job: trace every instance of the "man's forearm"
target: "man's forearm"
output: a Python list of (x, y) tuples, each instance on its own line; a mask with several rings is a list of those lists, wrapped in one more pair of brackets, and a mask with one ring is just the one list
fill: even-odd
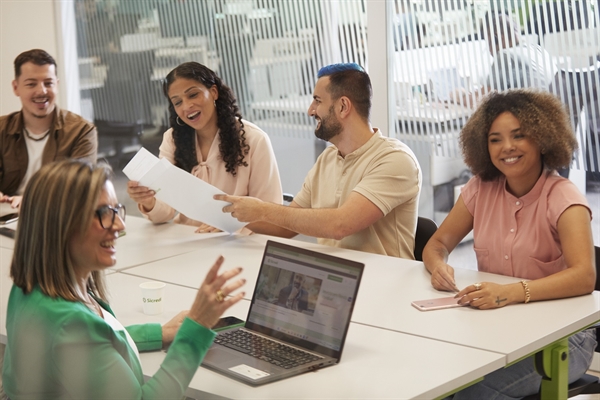
[(282, 227), (273, 224), (268, 222), (262, 221), (258, 221), (249, 224), (245, 227), (247, 228), (255, 233), (281, 237), (287, 238), (291, 238), (297, 235), (298, 233)]
[(331, 238), (339, 240), (351, 233), (345, 223), (345, 218), (336, 215), (340, 213), (339, 209), (308, 209), (296, 207), (283, 206), (265, 202), (261, 220), (284, 229), (293, 233), (322, 238)]
[[(248, 227), (256, 232), (288, 237), (299, 234), (321, 238), (329, 238), (340, 240), (370, 226), (384, 216), (382, 210), (364, 196), (358, 193), (352, 193), (344, 203), (338, 208), (302, 208), (294, 201), (288, 206), (264, 202), (258, 198), (223, 195), (215, 195), (213, 199), (231, 203), (223, 207), (223, 212), (228, 212), (240, 221), (249, 223)], [(268, 224), (274, 225), (284, 230), (278, 230)]]

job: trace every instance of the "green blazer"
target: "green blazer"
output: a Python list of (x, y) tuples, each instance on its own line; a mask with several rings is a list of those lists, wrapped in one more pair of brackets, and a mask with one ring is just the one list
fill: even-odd
[[(145, 383), (140, 362), (134, 351), (128, 344), (124, 332), (116, 332), (101, 318), (82, 303), (69, 301), (44, 295), (38, 287), (26, 296), (20, 288), (12, 286), (7, 311), (7, 344), (4, 357), (3, 382), (4, 390), (11, 400), (28, 399), (136, 399), (173, 398), (181, 399), (216, 334), (188, 318), (184, 320), (159, 370)], [(162, 333), (160, 324), (144, 324), (126, 328), (141, 351), (161, 349)], [(100, 303), (106, 310), (113, 313), (108, 304)]]

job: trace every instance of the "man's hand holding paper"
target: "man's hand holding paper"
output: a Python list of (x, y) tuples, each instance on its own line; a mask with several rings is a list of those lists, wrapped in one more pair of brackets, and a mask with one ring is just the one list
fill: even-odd
[(226, 195), (214, 195), (215, 200), (219, 200), (230, 203), (221, 209), (225, 213), (229, 213), (240, 222), (249, 223), (262, 220), (261, 215), (263, 201), (257, 198)]

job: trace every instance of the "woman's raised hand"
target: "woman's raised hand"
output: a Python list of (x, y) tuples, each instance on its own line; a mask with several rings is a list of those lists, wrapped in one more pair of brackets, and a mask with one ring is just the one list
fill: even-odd
[(241, 292), (235, 294), (231, 294), (245, 284), (246, 280), (242, 279), (230, 280), (242, 272), (242, 268), (239, 267), (226, 271), (219, 275), (219, 270), (224, 260), (223, 256), (220, 256), (213, 265), (199, 289), (194, 302), (188, 316), (198, 323), (210, 329), (217, 323), (224, 311), (242, 299), (245, 293)]

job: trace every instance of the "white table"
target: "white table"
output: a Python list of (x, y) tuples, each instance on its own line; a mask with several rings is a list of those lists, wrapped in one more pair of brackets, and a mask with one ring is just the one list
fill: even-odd
[(271, 112), (274, 111), (296, 113), (306, 113), (313, 100), (312, 95), (293, 95), (287, 98), (271, 100), (256, 101), (251, 103), (252, 110), (267, 111)]
[[(245, 268), (244, 274), (250, 288), (255, 285), (264, 245), (268, 238), (365, 263), (366, 267), (351, 322), (392, 330), (397, 332), (503, 354), (507, 365), (543, 349), (600, 320), (600, 292), (574, 298), (516, 305), (495, 310), (483, 311), (467, 308), (459, 308), (430, 312), (420, 312), (409, 304), (415, 300), (449, 296), (450, 293), (439, 292), (431, 287), (429, 274), (419, 262), (330, 247), (259, 235), (246, 237), (221, 237), (202, 242), (202, 248), (194, 252), (151, 263), (127, 270), (128, 273), (165, 281), (183, 286), (197, 285), (212, 261), (219, 254), (223, 254), (230, 263), (228, 267), (240, 265)], [(516, 278), (479, 272), (470, 270), (456, 269), (457, 285), (461, 288), (476, 282), (489, 281), (500, 283), (518, 282)], [(253, 292), (247, 290), (246, 297), (250, 299)], [(202, 258), (209, 259), (203, 263), (197, 262)]]
[(449, 126), (454, 124), (455, 122), (460, 121), (462, 125), (473, 112), (472, 109), (457, 104), (434, 102), (427, 102), (420, 103), (416, 98), (401, 106), (396, 106), (396, 113), (400, 126), (408, 123), (439, 124), (443, 126)]
[(126, 235), (117, 240), (117, 263), (113, 268), (117, 270), (121, 270), (192, 251), (198, 248), (201, 241), (216, 237), (228, 235), (224, 232), (199, 234), (195, 233), (195, 227), (191, 226), (176, 224), (172, 222), (157, 225), (144, 218), (131, 216), (126, 218)]
[[(375, 309), (365, 302), (357, 302), (353, 315), (353, 321), (364, 323), (398, 331), (506, 354), (508, 363), (511, 363), (581, 329), (600, 320), (600, 292), (595, 292), (590, 295), (566, 299), (520, 304), (493, 310), (482, 311), (466, 307), (429, 312), (421, 312), (410, 305), (411, 301), (452, 295), (452, 293), (437, 291), (431, 287), (429, 274), (424, 267), (414, 268), (403, 268), (403, 261), (396, 264), (380, 259), (371, 269), (367, 266), (361, 287), (364, 293), (372, 296), (376, 293), (394, 293), (388, 299), (397, 305), (392, 311)], [(463, 288), (476, 282), (493, 282), (501, 284), (519, 282), (520, 279), (456, 268), (455, 275), (458, 287)]]
[[(331, 247), (262, 235), (252, 235), (244, 237), (229, 236), (210, 239), (201, 243), (202, 247), (192, 252), (142, 265), (125, 271), (129, 274), (189, 287), (197, 287), (216, 258), (221, 254), (225, 257), (225, 268), (244, 267), (243, 277), (247, 279), (246, 299), (252, 299), (252, 292), (257, 278), (265, 243), (270, 239), (361, 262), (366, 266), (351, 321), (414, 335), (501, 353), (507, 355), (507, 362), (511, 363), (581, 329), (600, 320), (600, 293), (566, 299), (515, 305), (494, 310), (482, 311), (466, 307), (430, 312), (421, 312), (410, 305), (412, 301), (453, 295), (449, 293), (437, 291), (431, 286), (429, 274), (420, 262)], [(462, 288), (476, 282), (491, 282), (502, 283), (519, 282), (517, 278), (457, 268), (455, 274), (458, 287)], [(387, 302), (389, 306), (378, 308), (379, 300)], [(514, 334), (518, 326), (519, 335)]]
[[(246, 297), (249, 301), (252, 297), (252, 292), (256, 282), (265, 244), (268, 239), (280, 240), (277, 238), (273, 238), (263, 235), (240, 236), (235, 234), (209, 238), (198, 242), (196, 247), (193, 251), (161, 259), (124, 270), (124, 273), (148, 278), (190, 288), (196, 288), (200, 286), (206, 274), (217, 258), (222, 255), (226, 258), (221, 269), (225, 270), (240, 266), (244, 268), (241, 277), (247, 279)], [(319, 244), (302, 242), (303, 246), (320, 248)], [(297, 245), (301, 242), (292, 240), (288, 242)]]
[[(467, 384), (504, 365), (504, 355), (456, 345), (358, 324), (351, 324), (341, 362), (337, 365), (314, 372), (301, 375), (260, 387), (254, 388), (201, 367), (195, 375), (186, 395), (201, 398), (220, 396), (239, 399), (274, 398), (281, 399), (320, 398), (432, 398), (441, 396), (457, 388)], [(147, 279), (116, 272), (108, 277), (108, 285), (111, 292), (111, 305), (118, 318), (124, 325), (149, 322), (165, 323), (180, 310), (189, 307), (196, 293), (195, 289), (167, 285), (164, 294), (165, 310), (160, 316), (147, 316), (143, 314), (138, 285)], [(151, 352), (141, 354), (143, 373), (149, 377), (158, 370), (165, 356), (165, 352)], [(246, 320), (249, 301), (243, 300), (226, 313)]]
[[(460, 308), (421, 313), (410, 305), (411, 301), (449, 295), (434, 290), (429, 284), (429, 275), (419, 262), (261, 235), (246, 236), (219, 234), (205, 236), (189, 233), (185, 227), (172, 224), (155, 226), (139, 218), (129, 222), (128, 233), (122, 240), (119, 258), (125, 253), (128, 266), (119, 265), (108, 278), (113, 308), (123, 323), (128, 324), (148, 321), (165, 322), (178, 311), (189, 306), (197, 288), (219, 254), (226, 256), (225, 269), (240, 265), (245, 268), (242, 276), (246, 278), (246, 300), (251, 298), (266, 241), (270, 239), (365, 263), (366, 268), (358, 295), (343, 360), (340, 365), (254, 389), (221, 376), (201, 368), (192, 382), (190, 396), (200, 395), (196, 390), (228, 397), (389, 397), (392, 392), (401, 397), (431, 397), (440, 396), (478, 379), (486, 374), (542, 349), (600, 320), (600, 296), (599, 292), (575, 298), (518, 305), (488, 311)], [(167, 302), (165, 313), (157, 318), (142, 315), (138, 285), (145, 280), (161, 280), (169, 283), (165, 298)], [(4, 341), (6, 301), (11, 284), (8, 274), (12, 249), (0, 248), (1, 275), (0, 286), (0, 340)], [(457, 269), (456, 276), (459, 288), (478, 281), (515, 282), (515, 278)], [(156, 371), (165, 354), (159, 352), (143, 355), (144, 373), (149, 376)], [(245, 319), (245, 309), (237, 308), (247, 302), (236, 305), (231, 314)], [(343, 385), (330, 384), (344, 381)]]
[[(501, 353), (507, 355), (507, 362), (511, 363), (585, 327), (600, 320), (600, 292), (595, 292), (590, 295), (566, 299), (515, 305), (494, 310), (482, 311), (465, 307), (431, 312), (421, 312), (410, 305), (412, 301), (453, 295), (449, 293), (437, 291), (430, 285), (430, 275), (420, 262), (331, 247), (262, 235), (253, 235), (244, 237), (229, 236), (209, 239), (200, 243), (201, 248), (188, 253), (128, 269), (126, 273), (194, 288), (198, 286), (215, 259), (221, 254), (226, 258), (225, 268), (244, 267), (243, 277), (247, 279), (249, 289), (255, 285), (266, 241), (270, 239), (365, 263), (365, 270), (351, 321), (405, 333)], [(489, 281), (503, 284), (520, 281), (516, 278), (457, 268), (455, 274), (458, 287), (463, 288), (473, 283)], [(252, 290), (246, 290), (246, 299), (252, 299)], [(389, 304), (394, 307), (381, 307), (381, 304)]]
[[(171, 222), (157, 225), (142, 217), (128, 216), (126, 220), (126, 234), (117, 240), (117, 264), (112, 269), (121, 270), (182, 254), (196, 250), (201, 241), (216, 237), (229, 235), (222, 232), (197, 234), (193, 226), (182, 225)], [(0, 248), (14, 249), (14, 240), (0, 235)], [(14, 229), (18, 226), (16, 222), (4, 226)]]

